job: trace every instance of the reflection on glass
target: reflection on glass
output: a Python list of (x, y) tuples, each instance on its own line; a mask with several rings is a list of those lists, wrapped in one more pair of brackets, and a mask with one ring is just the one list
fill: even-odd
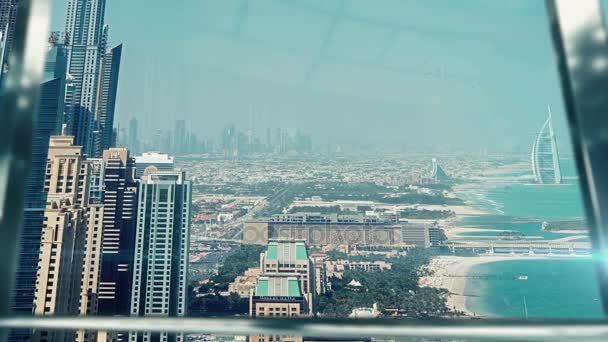
[[(36, 139), (15, 296), (15, 311), (37, 315), (172, 316), (209, 316), (431, 319), (435, 318), (602, 318), (588, 238), (542, 2), (512, 1), (507, 4), (473, 1), (458, 2), (348, 1), (186, 1), (181, 6), (147, 5), (141, 0), (121, 2), (57, 0), (56, 32), (50, 35), (46, 74), (54, 83), (44, 83)], [(94, 332), (58, 336), (37, 330), (36, 339), (199, 340), (207, 337)], [(143, 7), (146, 15), (134, 20)], [(250, 338), (267, 341), (278, 337)]]

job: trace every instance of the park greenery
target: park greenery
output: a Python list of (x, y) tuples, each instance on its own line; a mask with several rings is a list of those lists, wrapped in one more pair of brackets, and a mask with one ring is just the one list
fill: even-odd
[(242, 245), (238, 248), (233, 249), (229, 255), (225, 258), (216, 275), (210, 278), (209, 282), (203, 285), (198, 288), (198, 293), (200, 297), (191, 296), (189, 308), (189, 312), (191, 316), (225, 315), (248, 314), (249, 302), (248, 298), (241, 298), (237, 293), (231, 293), (227, 296), (223, 294), (228, 290), (228, 285), (235, 280), (237, 276), (242, 275), (249, 268), (259, 266), (259, 262), (260, 254), (266, 246), (252, 245)]
[(241, 183), (211, 184), (196, 185), (198, 192), (205, 193), (222, 194), (267, 196), (268, 207), (257, 215), (258, 217), (281, 213), (283, 209), (297, 199), (304, 199), (319, 195), (324, 201), (347, 200), (372, 201), (380, 203), (399, 204), (459, 205), (464, 203), (461, 199), (445, 196), (444, 191), (449, 190), (451, 185), (441, 184), (427, 184), (418, 186), (431, 191), (421, 193), (414, 187), (407, 185), (399, 187), (367, 183), (353, 183), (338, 181), (287, 183), (275, 181), (271, 182), (263, 182), (252, 184)]
[[(336, 317), (341, 318), (348, 317), (354, 308), (365, 307), (371, 307), (376, 303), (381, 313), (388, 315), (391, 312), (398, 312), (400, 317), (422, 319), (436, 317), (443, 317), (458, 314), (450, 310), (447, 305), (446, 290), (418, 286), (419, 277), (424, 276), (425, 268), (420, 267), (427, 264), (433, 256), (446, 254), (450, 251), (435, 249), (410, 249), (406, 256), (391, 258), (380, 256), (351, 256), (343, 253), (335, 252), (328, 253), (328, 258), (347, 259), (354, 261), (367, 261), (382, 260), (392, 263), (392, 269), (381, 271), (346, 270), (341, 279), (331, 278), (331, 290), (325, 294), (317, 297), (316, 304), (318, 315), (324, 317)], [(364, 286), (364, 291), (353, 291), (348, 285), (351, 280), (356, 280)]]
[(253, 245), (242, 245), (237, 248), (233, 249), (229, 255), (224, 259), (222, 264), (219, 268), (217, 274), (210, 279), (209, 283), (204, 285), (199, 288), (199, 293), (206, 293), (210, 291), (225, 291), (228, 289), (228, 285), (235, 280), (237, 276), (242, 275), (248, 268), (259, 266), (260, 253), (264, 250), (265, 246)]
[[(348, 317), (354, 308), (369, 307), (376, 303), (380, 311), (387, 315), (397, 310), (400, 317), (422, 319), (436, 317), (443, 317), (456, 314), (446, 306), (446, 290), (418, 286), (418, 277), (425, 276), (426, 268), (422, 267), (427, 264), (433, 256), (451, 254), (448, 249), (408, 249), (406, 256), (388, 257), (379, 254), (367, 255), (353, 255), (333, 250), (326, 253), (329, 260), (372, 261), (382, 260), (392, 264), (392, 270), (374, 271), (348, 270), (344, 272), (342, 279), (332, 278), (330, 291), (315, 298), (315, 309), (320, 317)], [(210, 316), (243, 315), (248, 313), (249, 298), (242, 298), (236, 293), (227, 294), (228, 284), (234, 281), (237, 276), (241, 275), (249, 268), (259, 266), (259, 255), (265, 246), (243, 245), (234, 250), (225, 258), (216, 275), (210, 278), (209, 282), (199, 287), (197, 297), (193, 291), (190, 299), (189, 312), (191, 316)], [(353, 279), (364, 285), (364, 291), (354, 291), (346, 285)], [(384, 249), (378, 247), (378, 252)]]

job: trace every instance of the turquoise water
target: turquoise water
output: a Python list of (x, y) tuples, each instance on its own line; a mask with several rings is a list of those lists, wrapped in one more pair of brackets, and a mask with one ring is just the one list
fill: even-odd
[[(599, 318), (603, 317), (599, 296), (592, 258), (572, 258), (564, 257), (544, 260), (511, 260), (479, 265), (470, 270), (471, 274), (488, 275), (488, 277), (468, 279), (465, 291), (467, 295), (467, 308), (480, 314), (508, 318), (521, 318), (525, 316), (524, 297), (530, 318)], [(575, 219), (584, 217), (580, 192), (575, 180), (568, 180), (573, 185), (563, 186), (542, 186), (526, 185), (513, 178), (512, 182), (482, 186), (462, 196), (467, 200), (491, 214), (486, 216), (464, 218), (457, 223), (461, 226), (491, 229), (497, 232), (472, 232), (467, 235), (495, 238), (499, 231), (507, 230), (518, 231), (529, 237), (539, 237), (545, 239), (556, 239), (568, 236), (563, 234), (544, 232), (539, 228), (543, 220)], [(574, 175), (573, 162), (563, 162), (563, 171), (566, 176)], [(528, 280), (515, 279), (521, 275), (528, 275)]]
[[(480, 314), (509, 318), (525, 318), (524, 297), (529, 318), (577, 318), (581, 319), (602, 318), (603, 314), (599, 299), (598, 287), (591, 259), (580, 259), (517, 260), (478, 265), (471, 270), (472, 274), (484, 274), (496, 276), (494, 280), (483, 280), (470, 279), (467, 283), (465, 294), (480, 297), (467, 297), (466, 304), (468, 309)], [(529, 280), (520, 280), (516, 278), (521, 275), (527, 275)]]
[[(516, 231), (528, 237), (538, 237), (546, 239), (557, 239), (567, 236), (559, 233), (545, 232), (540, 229), (542, 221), (582, 219), (584, 215), (579, 185), (575, 179), (565, 179), (565, 185), (557, 186), (549, 186), (535, 185), (515, 178), (498, 183), (481, 185), (477, 188), (458, 195), (474, 206), (490, 214), (486, 216), (464, 218), (455, 223), (460, 226), (496, 230), (496, 232), (474, 232), (462, 234), (467, 235), (494, 237), (501, 231)], [(561, 160), (562, 170), (565, 177), (571, 177), (576, 175), (573, 160)], [(502, 176), (513, 177), (521, 176), (526, 171), (515, 171)]]

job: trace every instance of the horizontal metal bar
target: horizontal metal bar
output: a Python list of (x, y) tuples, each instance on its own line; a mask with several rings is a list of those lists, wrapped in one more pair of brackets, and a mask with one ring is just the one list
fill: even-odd
[(382, 319), (366, 320), (287, 319), (210, 318), (185, 318), (79, 317), (14, 317), (0, 319), (0, 328), (27, 328), (51, 330), (65, 329), (70, 330), (162, 332), (200, 334), (208, 334), (238, 336), (245, 335), (282, 335), (336, 338), (343, 337), (372, 337), (387, 336), (403, 338), (488, 339), (502, 341), (608, 341), (608, 321), (537, 321), (481, 320), (464, 319), (423, 321)]

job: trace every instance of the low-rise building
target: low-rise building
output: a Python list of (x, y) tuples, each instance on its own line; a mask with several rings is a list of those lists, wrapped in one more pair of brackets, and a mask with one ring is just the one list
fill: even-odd
[(260, 267), (252, 267), (245, 271), (244, 275), (240, 276), (237, 276), (233, 282), (229, 284), (228, 289), (228, 293), (237, 293), (241, 297), (245, 298), (249, 296), (251, 290), (255, 288), (260, 272)]
[(314, 268), (312, 260), (309, 258), (304, 241), (298, 240), (272, 240), (268, 243), (266, 251), (260, 254), (260, 268), (262, 274), (274, 273), (285, 274), (296, 274), (300, 283), (300, 287), (304, 294), (312, 294), (313, 290)]
[(388, 262), (382, 261), (365, 261), (357, 262), (341, 259), (339, 260), (329, 260), (325, 262), (326, 268), (326, 275), (328, 279), (334, 277), (338, 278), (342, 278), (344, 271), (349, 270), (362, 270), (366, 271), (387, 270), (391, 270), (392, 264)]
[(315, 253), (311, 255), (314, 266), (315, 290), (317, 295), (326, 293), (327, 289), (327, 273), (326, 260), (327, 258), (325, 254), (321, 253)]
[(250, 317), (295, 317), (312, 315), (312, 309), (309, 302), (300, 289), (300, 282), (297, 276), (288, 276), (287, 275), (263, 275), (259, 277), (256, 287), (250, 291)]
[(286, 215), (275, 216), (266, 221), (245, 222), (243, 232), (243, 242), (251, 244), (264, 244), (273, 239), (295, 239), (304, 240), (310, 246), (347, 245), (399, 246), (404, 244), (401, 234), (403, 226), (389, 221), (379, 221), (357, 215), (328, 215), (298, 214)]
[(430, 246), (430, 240), (428, 232), (428, 228), (424, 226), (404, 225), (402, 229), (402, 237), (405, 244), (416, 247), (421, 247), (425, 248)]

